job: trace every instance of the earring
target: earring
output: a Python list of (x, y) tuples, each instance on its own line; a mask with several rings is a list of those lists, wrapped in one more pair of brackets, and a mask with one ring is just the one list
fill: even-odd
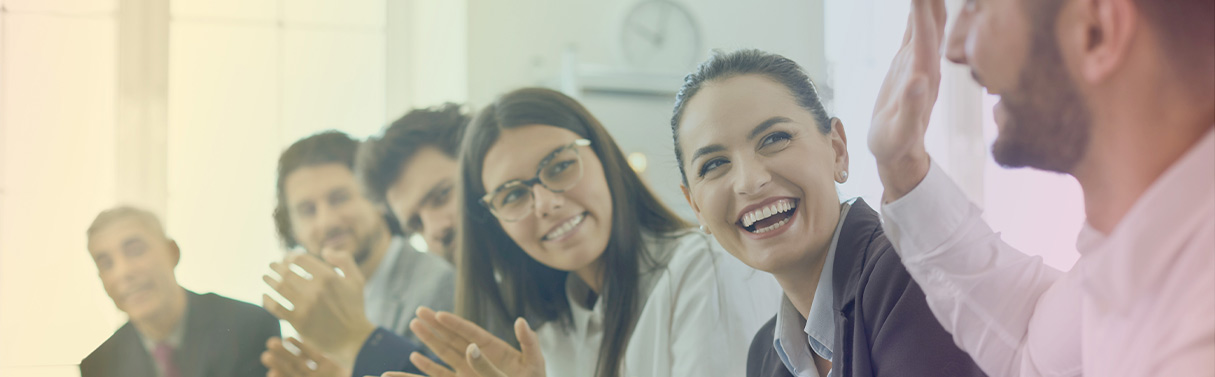
[(711, 233), (704, 225), (700, 225), (699, 228), (701, 232), (707, 234), (711, 234)]
[(842, 171), (840, 174), (841, 178), (840, 179), (840, 183), (843, 183), (847, 181), (848, 177), (848, 171)]

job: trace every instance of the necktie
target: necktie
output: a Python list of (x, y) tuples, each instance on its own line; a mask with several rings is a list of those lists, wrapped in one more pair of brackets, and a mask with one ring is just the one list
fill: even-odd
[(165, 342), (159, 342), (156, 346), (153, 355), (162, 372), (164, 377), (182, 377), (174, 359), (174, 348)]

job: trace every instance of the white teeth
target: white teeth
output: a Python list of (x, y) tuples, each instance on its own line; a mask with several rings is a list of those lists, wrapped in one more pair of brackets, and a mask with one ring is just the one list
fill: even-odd
[(776, 229), (786, 224), (791, 218), (783, 219), (777, 223), (760, 229), (755, 230), (753, 233), (760, 234), (768, 232)]
[[(787, 199), (784, 199), (759, 209), (754, 210), (743, 215), (742, 222), (745, 227), (749, 227), (757, 222), (765, 219), (777, 214), (783, 213), (791, 210), (795, 208), (793, 202)], [(787, 219), (786, 220), (774, 225), (783, 225)], [(772, 226), (764, 228), (767, 229), (774, 229)]]
[(558, 227), (544, 237), (546, 240), (550, 240), (559, 238), (563, 236), (568, 232), (578, 225), (584, 218), (586, 214), (581, 214), (576, 216)]

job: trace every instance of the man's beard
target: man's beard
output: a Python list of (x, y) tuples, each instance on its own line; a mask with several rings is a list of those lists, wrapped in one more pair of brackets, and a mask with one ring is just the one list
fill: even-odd
[[(1032, 30), (1032, 41), (1028, 57), (1020, 73), (1017, 87), (1009, 93), (1002, 95), (1002, 104), (1008, 112), (992, 148), (993, 158), (1002, 166), (1011, 168), (1030, 167), (1069, 174), (1086, 153), (1090, 137), (1091, 114), (1067, 72), (1060, 49), (1053, 33), (1058, 4), (1030, 5), (1030, 7), (1045, 8), (1036, 10)], [(1044, 12), (1055, 12), (1054, 16)]]

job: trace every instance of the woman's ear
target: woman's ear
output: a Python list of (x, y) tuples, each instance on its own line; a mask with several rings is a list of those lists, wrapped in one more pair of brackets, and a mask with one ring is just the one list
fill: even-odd
[(842, 122), (839, 118), (831, 118), (831, 131), (830, 136), (835, 158), (834, 168), (836, 179), (841, 183), (847, 180), (847, 172), (849, 168), (849, 156), (847, 146), (847, 137)]
[(705, 222), (702, 218), (698, 205), (695, 200), (691, 197), (689, 189), (686, 184), (681, 184), (680, 188), (686, 200), (692, 209), (696, 216), (697, 220), (700, 225), (702, 229), (708, 229), (704, 227)]

